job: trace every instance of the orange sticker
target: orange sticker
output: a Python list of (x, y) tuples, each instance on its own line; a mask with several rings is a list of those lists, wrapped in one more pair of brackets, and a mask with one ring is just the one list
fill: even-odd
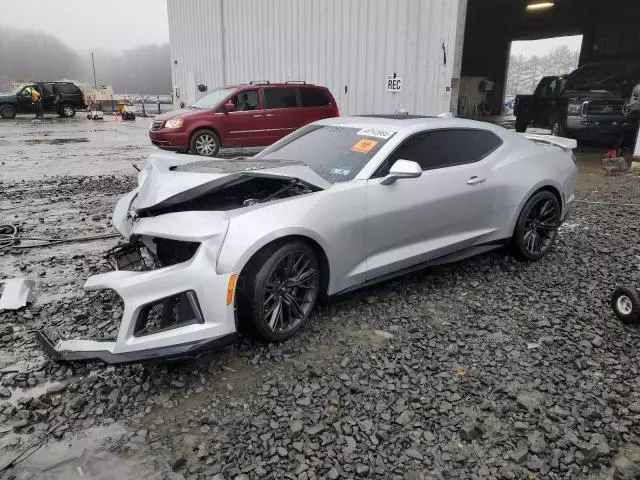
[(351, 151), (362, 153), (368, 153), (376, 146), (378, 142), (373, 140), (367, 139), (360, 139), (356, 144), (351, 147)]

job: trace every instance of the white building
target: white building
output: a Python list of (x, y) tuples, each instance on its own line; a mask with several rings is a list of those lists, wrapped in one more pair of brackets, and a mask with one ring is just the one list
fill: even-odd
[(218, 87), (258, 80), (277, 82), (300, 80), (329, 87), (343, 114), (392, 113), (402, 111), (414, 114), (437, 114), (447, 111), (457, 103), (467, 0), (168, 0), (172, 74), (175, 102), (188, 105), (204, 94), (197, 87), (204, 84), (209, 92)]

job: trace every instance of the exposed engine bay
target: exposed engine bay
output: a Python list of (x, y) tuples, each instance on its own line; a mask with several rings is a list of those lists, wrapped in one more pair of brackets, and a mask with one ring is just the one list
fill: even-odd
[(242, 176), (227, 185), (207, 190), (206, 188), (194, 189), (173, 196), (158, 204), (148, 208), (137, 211), (138, 216), (153, 216), (182, 211), (228, 211), (270, 201), (311, 193), (320, 189), (295, 178), (256, 176)]

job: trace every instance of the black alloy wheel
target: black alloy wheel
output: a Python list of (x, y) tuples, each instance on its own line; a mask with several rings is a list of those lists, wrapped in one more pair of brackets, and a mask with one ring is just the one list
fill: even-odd
[(320, 295), (321, 285), (320, 279), (321, 275), (319, 260), (314, 249), (305, 242), (296, 240), (281, 244), (275, 244), (258, 253), (252, 260), (240, 277), (237, 304), (240, 331), (251, 336), (255, 336), (271, 341), (281, 341), (294, 335), (308, 320)]
[(543, 191), (534, 195), (525, 205), (518, 220), (514, 237), (517, 252), (527, 260), (537, 260), (545, 255), (555, 240), (560, 225), (561, 209), (557, 198), (551, 192)]
[(313, 260), (305, 250), (294, 250), (281, 259), (272, 270), (266, 282), (263, 303), (263, 313), (266, 326), (275, 334), (285, 334), (296, 329), (301, 322), (308, 316), (318, 295), (318, 271), (313, 264)]

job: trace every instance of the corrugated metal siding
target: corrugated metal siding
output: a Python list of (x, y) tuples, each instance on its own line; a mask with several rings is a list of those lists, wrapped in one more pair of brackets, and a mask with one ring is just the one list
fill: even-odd
[[(436, 114), (449, 110), (451, 102), (451, 78), (459, 76), (459, 59), (454, 58), (462, 52), (460, 30), (459, 12), (464, 12), (467, 0), (168, 0), (173, 82), (180, 90), (181, 100), (188, 104), (201, 95), (191, 83), (207, 85), (210, 90), (220, 86), (257, 80), (283, 81), (301, 80), (326, 86), (331, 90), (344, 114), (389, 113), (401, 110), (416, 114)], [(395, 73), (403, 76), (403, 91), (396, 94), (386, 92), (387, 75)]]

